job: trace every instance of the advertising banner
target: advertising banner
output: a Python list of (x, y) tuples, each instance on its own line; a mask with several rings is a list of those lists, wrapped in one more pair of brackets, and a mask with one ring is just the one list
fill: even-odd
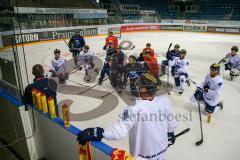
[[(41, 41), (48, 40), (54, 40), (64, 38), (71, 38), (74, 34), (77, 29), (71, 29), (73, 30), (65, 30), (53, 31), (49, 31), (34, 33), (18, 34), (14, 36), (12, 35), (6, 35), (2, 36), (3, 46), (8, 46), (12, 45), (13, 41), (15, 44), (28, 43)], [(98, 28), (86, 28), (82, 29), (78, 29), (80, 31), (80, 35), (85, 36), (99, 35), (98, 34)]]
[(161, 30), (169, 30), (182, 31), (183, 30), (183, 26), (181, 25), (162, 25), (160, 26)]
[(124, 32), (138, 31), (151, 30), (160, 30), (160, 25), (131, 25), (127, 26), (121, 26), (121, 31)]
[(183, 26), (183, 31), (187, 31), (198, 32), (207, 32), (207, 26), (203, 25), (187, 25)]

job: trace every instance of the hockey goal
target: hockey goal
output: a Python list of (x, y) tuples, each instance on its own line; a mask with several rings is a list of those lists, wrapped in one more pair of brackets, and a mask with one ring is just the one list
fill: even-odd
[(110, 30), (108, 31), (112, 31), (114, 36), (118, 37), (116, 38), (121, 38), (121, 27), (112, 27), (108, 29)]

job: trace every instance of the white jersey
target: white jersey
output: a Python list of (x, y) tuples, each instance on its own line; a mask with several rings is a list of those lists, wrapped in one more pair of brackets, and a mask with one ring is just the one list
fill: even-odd
[(54, 57), (51, 62), (55, 72), (58, 72), (60, 68), (63, 68), (64, 71), (66, 71), (66, 64), (67, 64), (66, 60), (62, 57), (60, 57), (57, 61)]
[(170, 66), (177, 66), (181, 68), (178, 68), (176, 74), (175, 72), (176, 76), (178, 76), (181, 74), (184, 73), (188, 74), (188, 70), (189, 62), (188, 60), (184, 59), (181, 60), (179, 57), (175, 57), (177, 58), (174, 58), (174, 60), (170, 61)]
[(231, 53), (230, 53), (225, 56), (228, 58), (229, 58), (229, 62), (231, 70), (232, 69), (236, 69), (240, 70), (240, 55), (238, 55), (232, 56)]
[(221, 76), (219, 76), (219, 75), (213, 78), (212, 78), (210, 74), (209, 73), (206, 77), (204, 82), (202, 83), (201, 87), (202, 89), (205, 84), (207, 84), (210, 88), (209, 87), (208, 92), (204, 92), (203, 96), (206, 103), (212, 106), (216, 106), (220, 101), (220, 94), (222, 93), (223, 87), (223, 80)]
[(131, 155), (135, 156), (139, 156), (151, 160), (162, 160), (166, 158), (166, 151), (168, 147), (168, 132), (174, 132), (176, 128), (176, 122), (173, 116), (172, 107), (169, 98), (165, 95), (160, 96), (156, 97), (151, 101), (145, 100), (138, 100), (135, 106), (131, 106), (126, 108), (121, 118), (117, 123), (110, 127), (104, 130), (104, 138), (108, 140), (116, 140), (122, 138), (129, 133), (129, 141), (130, 151)]
[(83, 51), (80, 52), (79, 55), (80, 60), (82, 64), (83, 66), (84, 64), (84, 66), (88, 64), (90, 58), (94, 58), (95, 54), (90, 50), (89, 49), (87, 53), (86, 53)]

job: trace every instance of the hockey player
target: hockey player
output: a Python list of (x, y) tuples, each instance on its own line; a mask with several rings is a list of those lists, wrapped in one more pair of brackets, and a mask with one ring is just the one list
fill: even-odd
[[(238, 48), (237, 46), (233, 46), (231, 49), (231, 53), (227, 54), (223, 60), (220, 61), (226, 63), (225, 66), (225, 70), (229, 70), (230, 72), (230, 80), (231, 80), (235, 79), (233, 78), (240, 75), (240, 56), (236, 53), (238, 52)], [(228, 59), (228, 63), (227, 61)]]
[(124, 63), (123, 65), (125, 57), (125, 56), (123, 52), (122, 53), (121, 48), (122, 47), (118, 46), (117, 45), (116, 50), (111, 59), (110, 74), (111, 78), (110, 79), (112, 82), (112, 86), (119, 92), (117, 93), (121, 93), (122, 91), (122, 80), (124, 68)]
[(77, 56), (78, 58), (79, 54), (82, 50), (85, 45), (85, 41), (83, 37), (81, 36), (79, 31), (77, 30), (75, 33), (75, 34), (70, 40), (68, 45), (69, 47), (70, 52), (72, 52), (75, 66), (77, 67), (77, 63), (78, 61)]
[(183, 93), (185, 87), (186, 79), (189, 84), (189, 81), (187, 80), (188, 76), (188, 71), (189, 61), (185, 59), (185, 58), (187, 51), (185, 49), (181, 49), (179, 53), (180, 53), (180, 57), (176, 57), (171, 61), (169, 61), (170, 66), (172, 66), (172, 74), (174, 78), (176, 87), (177, 87), (177, 90), (180, 95)]
[(161, 69), (163, 73), (164, 74), (165, 74), (166, 66), (168, 66), (170, 60), (174, 60), (175, 58), (180, 56), (179, 52), (180, 46), (181, 45), (177, 44), (174, 46), (174, 49), (169, 51), (170, 52), (167, 52), (166, 56), (166, 60), (162, 61)]
[(194, 94), (191, 98), (191, 101), (195, 101), (197, 100), (204, 103), (205, 105), (205, 113), (207, 114), (211, 114), (216, 113), (219, 109), (223, 109), (223, 106), (220, 100), (220, 96), (222, 92), (223, 88), (223, 80), (221, 76), (219, 74), (220, 69), (220, 65), (218, 64), (212, 64), (210, 67), (210, 74), (207, 75), (204, 82), (203, 82), (199, 88), (198, 86)]
[(64, 84), (68, 78), (69, 74), (67, 70), (67, 63), (66, 58), (65, 60), (62, 56), (61, 58), (61, 51), (59, 49), (55, 49), (54, 52), (54, 57), (51, 62), (53, 69), (50, 69), (51, 74), (52, 72), (52, 77), (56, 77), (56, 75), (59, 79), (59, 83), (63, 83)]
[(94, 74), (94, 66), (95, 66), (94, 62), (94, 58), (95, 54), (91, 51), (89, 46), (87, 44), (80, 53), (78, 58), (80, 62), (81, 65), (79, 66), (79, 70), (83, 69), (81, 68), (83, 67), (85, 71), (85, 75), (84, 78), (86, 81), (90, 81), (92, 77), (92, 74)]
[[(174, 132), (176, 128), (176, 122), (174, 118), (167, 118), (173, 115), (172, 111), (172, 107), (169, 98), (165, 95), (155, 97), (156, 90), (157, 86), (157, 80), (150, 74), (147, 73), (140, 77), (139, 82), (139, 94), (141, 98), (134, 106), (127, 107), (124, 111), (119, 121), (110, 127), (104, 129), (99, 127), (86, 129), (79, 133), (78, 140), (80, 144), (84, 144), (88, 141), (101, 141), (102, 137), (108, 140), (116, 140), (120, 139), (129, 134), (129, 139), (130, 153), (131, 155), (153, 160), (162, 160), (166, 159), (166, 153), (169, 143), (168, 139), (170, 139), (170, 143), (173, 144), (175, 143)], [(164, 118), (150, 118), (154, 115), (159, 116), (160, 113)]]
[(139, 63), (140, 62), (144, 61), (144, 58), (148, 55), (146, 54), (151, 54), (149, 55), (153, 57), (154, 55), (154, 51), (151, 47), (151, 44), (149, 43), (147, 43), (145, 48), (143, 50), (138, 59)]
[(158, 83), (159, 84), (160, 84), (159, 73), (160, 68), (159, 67), (157, 60), (157, 59), (154, 55), (152, 56), (150, 52), (146, 52), (145, 56), (144, 57), (144, 62), (143, 64), (146, 71), (150, 73), (157, 79)]
[(90, 49), (91, 48), (87, 45), (85, 46), (84, 47), (82, 51), (81, 51), (78, 58), (80, 62), (81, 66), (80, 70), (83, 69), (81, 68), (85, 66), (88, 65), (90, 59), (93, 59), (95, 55)]
[(128, 61), (129, 59), (129, 63), (125, 65), (124, 70), (124, 76), (123, 87), (125, 90), (127, 83), (128, 78), (130, 82), (130, 91), (132, 94), (133, 95), (137, 97), (139, 96), (138, 93), (136, 85), (136, 82), (139, 78), (145, 71), (143, 65), (141, 63), (137, 62), (137, 58), (135, 56), (131, 55), (130, 54)]
[[(104, 63), (103, 67), (101, 71), (100, 77), (98, 83), (100, 85), (102, 85), (103, 80), (105, 76), (105, 74), (107, 74), (109, 78), (111, 78), (111, 77), (110, 76), (110, 64), (111, 66), (110, 62), (111, 63), (110, 59), (111, 60), (113, 55), (115, 52), (115, 48), (113, 48), (114, 46), (112, 42), (110, 42), (108, 46), (108, 47)], [(110, 80), (111, 83), (111, 79)]]
[(117, 37), (114, 36), (112, 31), (109, 31), (109, 35), (106, 39), (106, 40), (105, 44), (103, 48), (105, 50), (110, 47), (108, 46), (111, 45), (111, 48), (116, 48), (114, 47), (118, 46), (118, 41)]

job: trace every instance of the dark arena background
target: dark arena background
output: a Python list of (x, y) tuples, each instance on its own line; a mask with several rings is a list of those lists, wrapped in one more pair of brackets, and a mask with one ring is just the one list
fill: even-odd
[[(191, 160), (239, 160), (240, 128), (240, 110), (239, 106), (240, 86), (240, 57), (236, 48), (240, 48), (240, 0), (234, 0), (0, 0), (0, 160), (138, 160), (142, 159), (153, 160)], [(167, 136), (160, 131), (158, 135), (151, 134), (151, 130), (141, 130), (135, 129), (143, 125), (150, 126), (157, 121), (162, 126), (162, 115), (160, 110), (154, 115), (144, 115), (145, 110), (140, 110), (137, 114), (129, 113), (127, 108), (133, 108), (145, 104), (141, 91), (141, 77), (147, 77), (154, 85), (154, 99), (164, 97), (170, 100), (168, 106), (173, 113), (170, 118), (177, 123), (174, 133), (176, 137), (175, 144), (148, 156), (143, 154), (133, 155), (132, 137), (136, 137), (139, 142), (135, 149), (154, 148), (158, 139)], [(79, 144), (77, 138), (87, 128), (101, 127), (105, 129), (112, 125), (125, 123), (126, 119), (131, 121), (133, 115), (136, 122), (141, 121), (141, 125), (122, 127), (119, 132), (113, 129), (113, 133), (126, 133), (119, 140), (111, 141), (104, 136), (101, 141), (92, 140), (85, 145)], [(217, 80), (211, 77), (207, 84), (205, 78), (216, 67), (218, 71), (218, 78), (222, 81), (211, 87)], [(168, 57), (169, 53), (174, 51), (177, 43), (181, 54), (186, 51), (186, 55), (183, 61), (179, 56)], [(131, 70), (131, 56), (135, 57), (141, 69)], [(220, 101), (217, 105), (209, 105), (206, 99), (208, 93), (215, 98), (208, 101)], [(201, 90), (203, 97), (202, 101), (193, 100), (195, 92)], [(175, 64), (176, 58), (187, 65), (185, 68)], [(114, 55), (119, 49), (123, 53), (122, 58)], [(151, 146), (146, 146), (143, 142), (151, 141), (155, 139)], [(176, 72), (183, 68), (184, 73), (177, 77)], [(215, 108), (213, 112), (206, 112), (209, 106)], [(155, 158), (164, 152), (166, 158)], [(159, 100), (156, 105), (167, 106)], [(147, 43), (151, 44), (151, 49), (145, 48)], [(91, 58), (85, 55), (86, 47)], [(60, 51), (60, 59), (55, 57)], [(32, 69), (38, 63), (38, 69)], [(134, 79), (129, 75), (134, 72)], [(112, 48), (114, 53), (109, 55)], [(131, 132), (137, 130), (136, 135)], [(36, 72), (41, 75), (36, 76)], [(107, 73), (102, 75), (103, 71)]]

